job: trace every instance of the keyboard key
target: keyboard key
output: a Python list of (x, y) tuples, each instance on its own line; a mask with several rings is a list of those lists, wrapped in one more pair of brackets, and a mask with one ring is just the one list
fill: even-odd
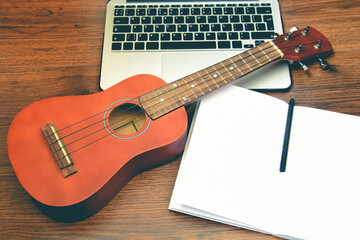
[(210, 31), (210, 25), (208, 24), (201, 24), (200, 27), (200, 31)]
[(250, 39), (250, 35), (249, 32), (240, 32), (240, 39)]
[(220, 40), (227, 40), (227, 33), (219, 32), (217, 34), (217, 39)]
[(112, 43), (112, 50), (121, 50), (121, 43)]
[(233, 16), (230, 16), (230, 22), (233, 23), (239, 23), (240, 21), (240, 17), (235, 15), (231, 15)]
[(190, 32), (194, 32), (198, 31), (199, 28), (198, 25), (194, 24), (190, 24), (189, 26), (189, 30)]
[(262, 22), (262, 18), (261, 15), (253, 15), (252, 18), (252, 22)]
[(220, 31), (221, 29), (221, 25), (219, 24), (211, 24), (211, 31)]
[(176, 25), (166, 25), (166, 32), (175, 32), (176, 30)]
[(213, 14), (215, 15), (219, 15), (223, 14), (222, 8), (213, 8)]
[(129, 22), (129, 18), (127, 17), (115, 17), (114, 20), (114, 24), (128, 24)]
[(175, 8), (174, 10), (174, 8), (170, 8), (169, 11), (169, 15), (179, 15), (179, 9)]
[(273, 17), (270, 15), (264, 15), (263, 18), (264, 22), (266, 23), (268, 31), (269, 30), (274, 30)]
[(255, 46), (252, 44), (244, 44), (244, 48), (253, 48)]
[(139, 16), (144, 16), (146, 13), (146, 9), (140, 8), (142, 9), (136, 9), (136, 15)]
[(142, 42), (136, 42), (135, 45), (135, 50), (144, 50), (145, 46), (146, 45)]
[(210, 15), (211, 13), (211, 8), (202, 8), (202, 14), (205, 15)]
[(165, 30), (165, 25), (155, 25), (155, 32), (164, 32)]
[(222, 23), (228, 23), (229, 21), (229, 20), (228, 16), (219, 16), (219, 22)]
[(142, 32), (143, 28), (142, 29), (142, 25), (133, 25), (133, 32)]
[(204, 16), (197, 16), (196, 19), (197, 23), (206, 23), (206, 17)]
[(151, 22), (151, 17), (141, 17), (141, 23), (144, 24), (150, 24)]
[[(124, 14), (124, 9), (115, 9), (114, 14), (114, 16), (123, 16)], [(118, 50), (117, 48), (116, 50)]]
[(168, 13), (168, 9), (164, 8), (162, 8), (158, 10), (158, 15), (167, 15)]
[(135, 14), (135, 9), (126, 9), (125, 12), (125, 16), (134, 16)]
[(260, 14), (267, 14), (272, 13), (271, 7), (257, 7), (257, 13)]
[(132, 50), (133, 48), (133, 43), (129, 42), (125, 42), (123, 45), (123, 50)]
[(172, 36), (172, 40), (181, 40), (182, 39), (182, 35), (179, 33), (173, 33)]
[(273, 32), (252, 32), (251, 34), (251, 38), (254, 39), (274, 39), (275, 37), (275, 33)]
[(259, 31), (266, 30), (266, 25), (263, 23), (257, 23), (256, 26), (256, 30)]
[(159, 43), (157, 42), (147, 42), (146, 45), (146, 49), (149, 50), (158, 50), (159, 48)]
[(154, 30), (154, 26), (152, 25), (144, 25), (144, 32), (153, 32)]
[(265, 42), (264, 40), (256, 40), (255, 42), (255, 46), (257, 46)]
[(204, 40), (205, 36), (204, 38), (204, 33), (196, 33), (194, 34), (195, 36), (195, 40)]
[(168, 33), (161, 33), (161, 40), (166, 41), (170, 41), (170, 34)]
[(254, 31), (255, 29), (254, 24), (250, 23), (252, 24), (245, 24), (245, 31)]
[(153, 17), (152, 19), (152, 23), (155, 24), (161, 24), (162, 22), (162, 17)]
[(127, 39), (126, 37), (127, 41), (136, 41), (136, 34), (127, 34)]
[(232, 47), (235, 48), (242, 48), (242, 42), (240, 41), (232, 41)]
[(246, 14), (255, 14), (255, 8), (253, 7), (247, 7), (246, 10)]
[(138, 41), (147, 41), (148, 39), (148, 34), (141, 33), (143, 34), (138, 34)]
[(152, 8), (151, 9), (147, 9), (147, 15), (149, 16), (153, 16), (157, 14), (157, 13), (156, 9)]
[(206, 40), (215, 40), (215, 35), (216, 37), (215, 33), (206, 33)]
[(234, 10), (233, 12), (233, 8), (224, 8), (224, 14), (233, 14)]
[(152, 41), (158, 41), (159, 39), (159, 34), (157, 33), (151, 33), (149, 36), (149, 40)]
[(183, 40), (193, 40), (193, 34), (191, 33), (184, 33), (183, 36)]
[(189, 15), (190, 13), (190, 9), (188, 8), (181, 8), (180, 11), (180, 15)]
[(133, 24), (139, 24), (140, 22), (140, 17), (131, 17), (130, 19), (130, 23)]
[(236, 7), (235, 10), (235, 14), (244, 14), (244, 8), (242, 7)]
[(217, 23), (218, 21), (217, 20), (217, 16), (208, 16), (208, 23)]
[(230, 48), (230, 41), (219, 41), (218, 44), (218, 48), (222, 49), (229, 48)]
[(191, 11), (191, 15), (200, 15), (200, 8), (192, 8)]
[(222, 24), (222, 31), (232, 31), (232, 24)]
[(164, 18), (164, 24), (172, 24), (173, 22), (173, 17), (169, 16), (165, 17)]
[(113, 31), (114, 32), (131, 32), (131, 26), (127, 25), (121, 25), (119, 26), (114, 26)]
[(241, 16), (241, 22), (251, 22), (251, 19), (249, 15), (245, 15)]
[(175, 23), (184, 23), (184, 17), (182, 16), (176, 16), (175, 19)]
[(187, 23), (195, 23), (195, 17), (192, 16), (188, 16), (185, 18), (186, 22)]
[(210, 42), (204, 41), (191, 41), (187, 42), (162, 42), (161, 45), (161, 49), (216, 49), (216, 42), (214, 41), (208, 41)]
[(229, 39), (233, 40), (237, 40), (239, 38), (239, 34), (236, 32), (230, 32), (229, 35)]
[(183, 24), (177, 26), (177, 31), (180, 32), (186, 32), (187, 30), (187, 25)]
[(113, 41), (124, 41), (125, 39), (125, 34), (113, 34), (113, 39), (112, 37)]
[(234, 31), (243, 31), (243, 24), (233, 24), (233, 27)]

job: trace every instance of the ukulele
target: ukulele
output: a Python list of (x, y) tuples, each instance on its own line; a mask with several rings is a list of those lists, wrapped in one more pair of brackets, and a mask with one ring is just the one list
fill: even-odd
[[(59, 221), (70, 222), (82, 220), (101, 210), (131, 178), (140, 172), (169, 162), (181, 154), (185, 145), (187, 129), (187, 115), (183, 106), (196, 101), (203, 96), (250, 73), (267, 64), (281, 60), (298, 61), (321, 57), (332, 52), (331, 44), (323, 35), (313, 28), (307, 27), (300, 30), (294, 30), (237, 55), (190, 75), (168, 84), (158, 77), (143, 74), (131, 77), (104, 91), (86, 96), (71, 96), (50, 98), (33, 103), (18, 113), (10, 126), (8, 136), (8, 148), (9, 158), (19, 181), (41, 211), (51, 218)], [(321, 60), (322, 68), (328, 67), (323, 59)], [(306, 71), (306, 66), (301, 64)]]

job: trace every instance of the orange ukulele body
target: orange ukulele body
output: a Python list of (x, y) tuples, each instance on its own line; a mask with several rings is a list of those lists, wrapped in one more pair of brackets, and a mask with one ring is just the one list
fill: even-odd
[[(92, 215), (106, 205), (128, 180), (141, 171), (169, 162), (178, 156), (183, 150), (186, 138), (187, 122), (187, 115), (183, 107), (164, 116), (154, 121), (149, 118), (145, 113), (140, 112), (140, 120), (134, 119), (121, 125), (118, 129), (126, 129), (121, 133), (109, 126), (117, 122), (115, 114), (122, 114), (130, 109), (130, 114), (126, 115), (121, 119), (128, 119), (141, 110), (141, 104), (135, 99), (139, 96), (166, 84), (163, 80), (151, 75), (138, 75), (127, 79), (116, 85), (102, 92), (85, 96), (78, 96), (58, 97), (47, 99), (31, 104), (19, 113), (10, 126), (8, 137), (8, 151), (10, 160), (17, 176), (24, 189), (29, 193), (43, 212), (53, 219), (61, 221), (77, 221)], [(57, 154), (62, 152), (51, 149), (41, 128), (52, 122), (58, 131), (58, 137), (62, 139), (61, 143), (71, 156), (71, 165), (77, 169), (75, 173), (64, 176), (54, 156), (54, 152)], [(57, 139), (54, 144), (59, 144)], [(117, 106), (127, 106), (122, 108)]]

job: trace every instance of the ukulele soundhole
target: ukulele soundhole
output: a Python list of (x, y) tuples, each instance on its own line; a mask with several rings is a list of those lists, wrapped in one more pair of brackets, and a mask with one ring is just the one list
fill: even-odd
[(139, 136), (144, 133), (149, 126), (150, 120), (147, 116), (144, 111), (139, 105), (138, 101), (131, 99), (123, 99), (113, 103), (109, 106), (105, 112), (104, 117), (104, 125), (106, 129), (109, 133), (115, 137), (122, 139), (131, 139)]

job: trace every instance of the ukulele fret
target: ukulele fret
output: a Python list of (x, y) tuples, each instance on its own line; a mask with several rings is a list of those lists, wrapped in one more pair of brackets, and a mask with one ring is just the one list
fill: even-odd
[(64, 178), (69, 176), (77, 172), (77, 169), (76, 169), (72, 160), (64, 144), (54, 123), (51, 123), (44, 125), (41, 129), (49, 145), (50, 149), (53, 154), (61, 172), (62, 173)]

